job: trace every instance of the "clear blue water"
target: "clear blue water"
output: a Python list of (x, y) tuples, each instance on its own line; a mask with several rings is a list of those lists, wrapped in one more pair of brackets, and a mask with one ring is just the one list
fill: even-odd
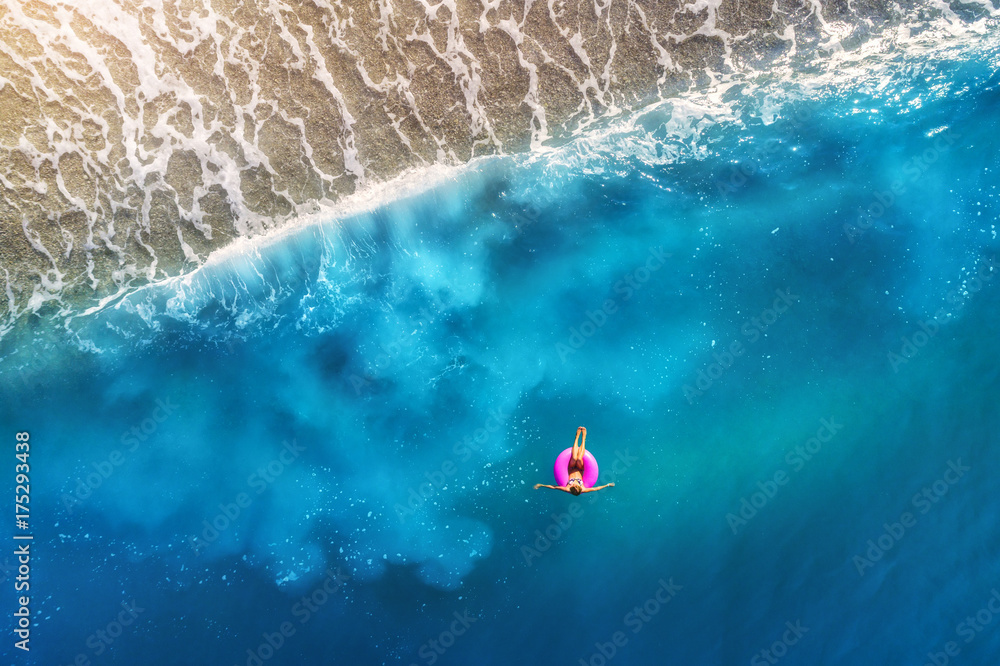
[[(5, 338), (0, 399), (2, 433), (32, 432), (32, 652), (15, 656), (9, 633), (2, 650), (18, 663), (185, 664), (851, 664), (998, 663), (1000, 639), (998, 533), (998, 363), (1000, 283), (990, 266), (999, 253), (1000, 82), (991, 53), (903, 74), (879, 93), (862, 86), (785, 102), (773, 123), (758, 100), (727, 93), (743, 112), (741, 123), (682, 115), (678, 105), (662, 104), (597, 137), (546, 155), (480, 161), (414, 194), (349, 217), (303, 226), (272, 241), (227, 253), (189, 277), (138, 290), (114, 307), (71, 320), (72, 334), (35, 322), (34, 338)], [(531, 487), (551, 480), (551, 463), (581, 425), (612, 489), (580, 498)], [(688, 118), (698, 140), (677, 131), (677, 119)], [(13, 609), (9, 572), (2, 604)]]

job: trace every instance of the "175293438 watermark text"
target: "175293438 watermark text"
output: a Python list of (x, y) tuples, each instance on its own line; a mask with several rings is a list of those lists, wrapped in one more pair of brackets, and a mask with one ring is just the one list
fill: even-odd
[(14, 590), (17, 595), (17, 609), (14, 613), (15, 621), (14, 633), (20, 640), (15, 641), (15, 648), (30, 652), (30, 630), (31, 626), (30, 597), (26, 593), (30, 591), (30, 577), (31, 545), (33, 541), (33, 535), (29, 533), (30, 508), (30, 433), (23, 431), (15, 433), (15, 524), (17, 529), (21, 531), (13, 536), (15, 543), (14, 554), (17, 560), (17, 574), (14, 585)]

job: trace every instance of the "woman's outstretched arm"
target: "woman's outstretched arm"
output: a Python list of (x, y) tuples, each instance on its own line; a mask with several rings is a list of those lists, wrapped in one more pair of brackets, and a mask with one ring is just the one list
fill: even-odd
[(615, 486), (615, 482), (612, 482), (604, 485), (589, 488), (585, 488), (582, 492), (586, 493), (587, 492), (592, 492), (600, 490), (609, 487)]
[(568, 488), (561, 486), (556, 486), (544, 484), (535, 484), (534, 489), (543, 488), (547, 488), (565, 491), (565, 492), (569, 492)]

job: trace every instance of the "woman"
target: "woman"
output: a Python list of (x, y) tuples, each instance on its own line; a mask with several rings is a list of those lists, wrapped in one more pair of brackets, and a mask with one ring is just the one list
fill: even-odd
[(601, 486), (585, 488), (583, 484), (584, 457), (585, 451), (586, 431), (585, 427), (579, 427), (575, 439), (571, 456), (568, 463), (569, 478), (565, 486), (558, 486), (543, 484), (535, 484), (534, 489), (542, 488), (541, 487), (560, 490), (576, 495), (583, 493), (592, 492), (616, 485), (612, 482)]

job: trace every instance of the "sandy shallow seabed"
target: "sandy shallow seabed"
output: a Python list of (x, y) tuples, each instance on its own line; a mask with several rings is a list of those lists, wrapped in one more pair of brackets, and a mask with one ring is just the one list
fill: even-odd
[(476, 156), (539, 149), (562, 143), (587, 128), (653, 101), (734, 81), (816, 69), (831, 54), (918, 33), (933, 20), (966, 26), (996, 11), (990, 3), (801, 2), (797, 0), (665, 2), (633, 1), (421, 2), (382, 0), (359, 2), (117, 2), (103, 4), (9, 3), (0, 6), (0, 265), (5, 294), (0, 300), (0, 335), (26, 312), (50, 315), (112, 297), (144, 282), (190, 270), (237, 237), (253, 236), (305, 215), (332, 213), (343, 196), (428, 164), (461, 164)]

